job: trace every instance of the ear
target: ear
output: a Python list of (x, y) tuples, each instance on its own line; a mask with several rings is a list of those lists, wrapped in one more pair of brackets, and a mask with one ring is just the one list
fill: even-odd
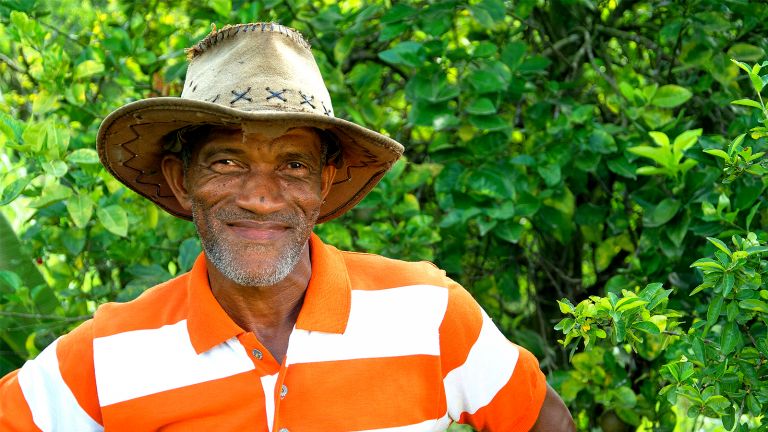
[(184, 169), (182, 160), (174, 155), (165, 155), (161, 162), (161, 169), (164, 176), (173, 193), (183, 208), (189, 211), (191, 210), (191, 201), (186, 186)]
[(325, 199), (329, 193), (337, 170), (335, 166), (329, 163), (324, 166), (321, 175), (321, 194), (323, 199)]

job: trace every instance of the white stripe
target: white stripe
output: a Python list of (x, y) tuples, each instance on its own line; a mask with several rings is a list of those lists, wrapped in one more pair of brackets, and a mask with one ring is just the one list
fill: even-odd
[(27, 362), (20, 370), (18, 374), (18, 381), (24, 396), (30, 408), (35, 425), (44, 432), (61, 431), (103, 431), (103, 427), (91, 418), (81, 407), (61, 376), (56, 350), (58, 338), (33, 360)]
[(291, 334), (286, 359), (286, 365), (301, 363), (368, 358), (377, 358), (423, 354), (430, 355), (439, 355), (439, 328), (447, 308), (448, 292), (446, 288), (426, 285), (419, 285), (372, 291), (352, 290), (351, 301), (351, 310), (346, 330), (343, 334), (332, 334), (295, 329)]
[(463, 412), (472, 414), (489, 403), (501, 388), (505, 386), (511, 377), (516, 365), (519, 355), (517, 347), (510, 343), (496, 327), (483, 310), (483, 324), (478, 338), (470, 351), (465, 363), (448, 373), (444, 380), (449, 415), (454, 420), (458, 420)]
[(227, 377), (255, 369), (245, 350), (235, 337), (199, 355), (195, 352), (190, 340), (186, 320), (174, 324), (154, 329), (131, 331), (94, 339), (94, 357), (97, 387), (101, 405), (105, 406), (152, 394)]
[(278, 374), (274, 374), (272, 375), (266, 375), (261, 377), (261, 382), (265, 397), (265, 404), (267, 421), (269, 432), (272, 432), (275, 408), (275, 386), (278, 378)]
[(447, 414), (445, 416), (439, 419), (435, 419), (409, 425), (396, 427), (361, 431), (359, 432), (445, 432), (451, 423), (451, 421)]

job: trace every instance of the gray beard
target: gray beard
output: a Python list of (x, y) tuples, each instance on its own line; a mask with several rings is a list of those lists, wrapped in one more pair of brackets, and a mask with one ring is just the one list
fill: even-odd
[[(312, 229), (314, 222), (319, 214), (319, 209), (310, 222), (294, 215), (274, 215), (266, 217), (259, 217), (249, 213), (247, 215), (240, 211), (221, 210), (212, 215), (210, 210), (206, 210), (197, 202), (193, 201), (192, 206), (193, 219), (196, 225), (203, 223), (208, 234), (207, 238), (200, 237), (202, 246), (207, 258), (225, 277), (240, 285), (250, 287), (262, 287), (275, 285), (285, 279), (293, 270), (299, 261)], [(285, 222), (293, 226), (296, 234), (292, 242), (280, 254), (275, 265), (271, 267), (256, 265), (244, 267), (237, 264), (236, 257), (240, 256), (239, 251), (229, 245), (223, 238), (220, 225), (215, 225), (211, 219), (215, 217), (220, 222), (239, 217), (254, 220), (260, 219)], [(248, 246), (249, 252), (265, 249), (260, 245)]]

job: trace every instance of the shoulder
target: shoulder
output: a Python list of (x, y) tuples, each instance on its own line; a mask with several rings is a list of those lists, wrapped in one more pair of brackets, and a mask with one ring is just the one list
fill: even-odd
[(186, 317), (189, 273), (185, 273), (175, 278), (148, 289), (137, 298), (131, 301), (123, 303), (107, 303), (100, 306), (94, 316), (94, 332), (96, 337), (105, 336), (128, 331), (156, 328), (177, 322)]
[(447, 276), (444, 270), (427, 261), (411, 262), (388, 258), (380, 255), (365, 253), (341, 251), (352, 283), (357, 289), (382, 289), (405, 286), (420, 285), (430, 285), (448, 288), (458, 287), (458, 285)]

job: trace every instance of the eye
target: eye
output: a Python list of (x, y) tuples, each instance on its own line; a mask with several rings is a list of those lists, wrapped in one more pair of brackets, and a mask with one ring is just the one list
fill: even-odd
[(291, 162), (290, 162), (286, 165), (291, 169), (300, 169), (307, 168), (305, 167), (307, 166), (300, 162), (293, 161)]
[(214, 171), (219, 172), (230, 172), (239, 171), (241, 167), (237, 160), (224, 158), (215, 160), (210, 164), (210, 168)]

